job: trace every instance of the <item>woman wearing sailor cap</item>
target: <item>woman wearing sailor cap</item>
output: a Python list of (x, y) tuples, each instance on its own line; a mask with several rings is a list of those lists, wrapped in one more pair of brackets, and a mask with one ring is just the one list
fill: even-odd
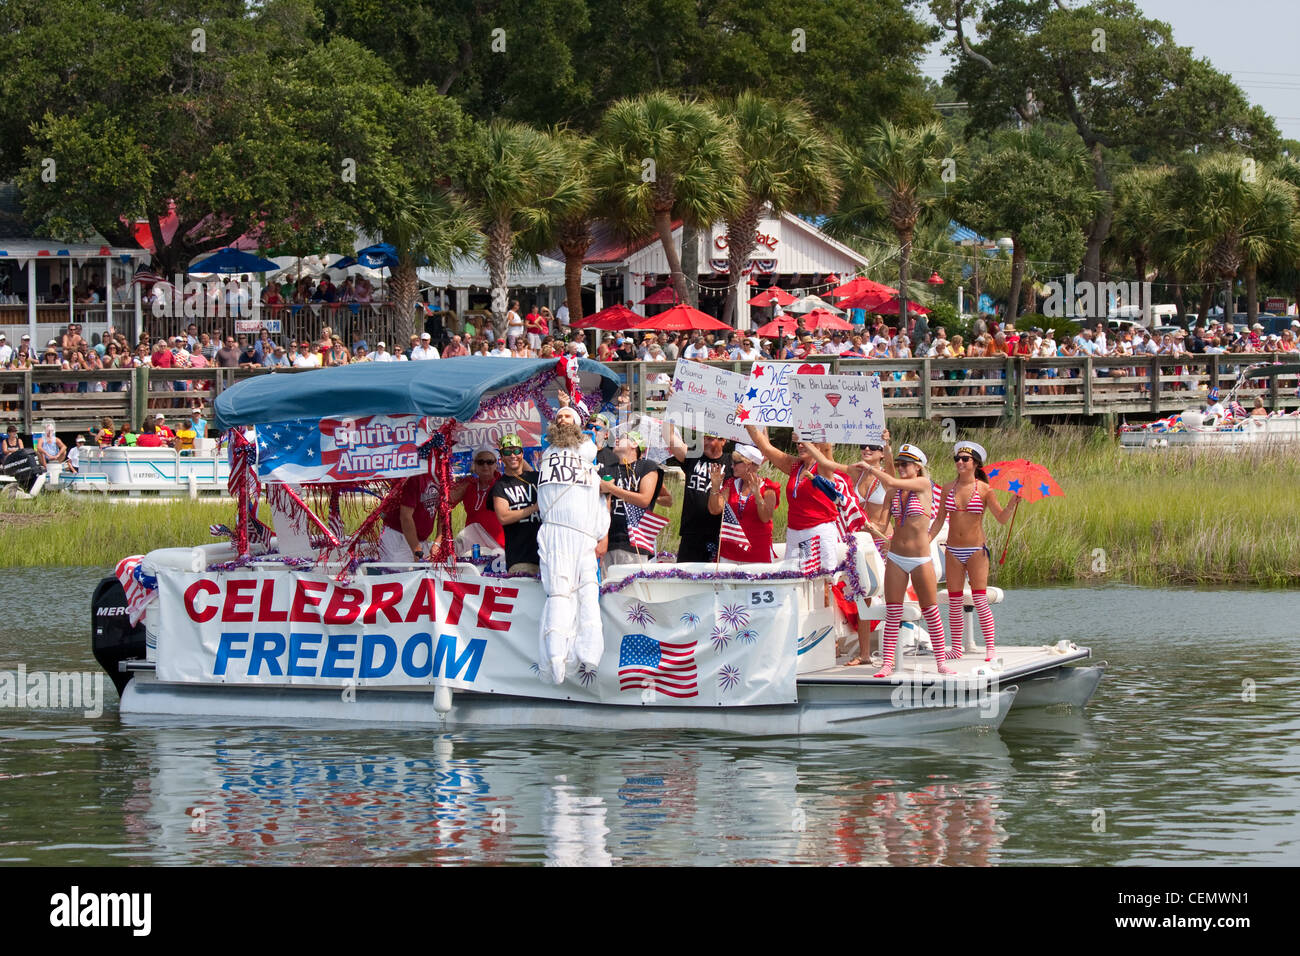
[[(865, 470), (891, 492), (890, 513), (894, 520), (895, 529), (886, 558), (885, 581), (886, 622), (883, 637), (883, 667), (876, 677), (889, 677), (894, 669), (897, 639), (909, 578), (915, 591), (932, 644), (939, 674), (954, 674), (945, 664), (946, 639), (942, 618), (937, 606), (937, 584), (930, 552), (929, 526), (934, 485), (926, 472), (927, 458), (922, 450), (911, 444), (903, 444), (894, 458), (895, 476), (869, 463)], [(884, 528), (875, 529), (883, 535)]]
[(946, 544), (946, 577), (949, 601), (949, 625), (953, 647), (947, 653), (947, 659), (959, 659), (963, 653), (963, 594), (965, 581), (969, 580), (972, 599), (985, 640), (986, 662), (995, 658), (995, 629), (993, 616), (986, 594), (990, 557), (983, 528), (983, 514), (987, 509), (1003, 525), (1012, 517), (1012, 507), (1001, 507), (990, 487), (982, 467), (988, 455), (982, 445), (972, 441), (960, 441), (954, 449), (957, 478), (949, 486), (941, 508), (930, 528), (931, 541), (937, 535), (945, 520), (949, 522)]

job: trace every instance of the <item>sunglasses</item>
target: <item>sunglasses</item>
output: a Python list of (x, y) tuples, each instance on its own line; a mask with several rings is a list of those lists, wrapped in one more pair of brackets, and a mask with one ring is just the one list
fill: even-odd
[(907, 466), (917, 465), (920, 463), (910, 458), (904, 459), (895, 459), (894, 464), (896, 468), (899, 468)]
[(496, 464), (496, 459), (476, 459), (474, 462), (475, 465), (487, 465), (491, 466)]
[(524, 452), (520, 449), (502, 449), (500, 453), (503, 457), (522, 456)]
[(953, 458), (954, 462), (968, 462), (973, 461), (973, 457), (969, 455), (955, 455)]

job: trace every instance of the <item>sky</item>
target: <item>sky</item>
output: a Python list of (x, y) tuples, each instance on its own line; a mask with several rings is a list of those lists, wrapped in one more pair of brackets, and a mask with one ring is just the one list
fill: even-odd
[[(1175, 42), (1192, 48), (1198, 56), (1206, 58), (1215, 68), (1230, 75), (1252, 103), (1263, 107), (1274, 119), (1282, 137), (1300, 140), (1300, 29), (1300, 10), (1294, 0), (1136, 0), (1136, 4), (1148, 18), (1164, 21), (1171, 25)], [(947, 58), (938, 52), (942, 44), (935, 46), (922, 62), (923, 72), (939, 80), (947, 69)]]

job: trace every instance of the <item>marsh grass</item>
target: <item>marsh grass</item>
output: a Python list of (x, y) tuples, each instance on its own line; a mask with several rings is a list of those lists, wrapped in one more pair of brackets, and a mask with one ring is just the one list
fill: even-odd
[[(1077, 426), (962, 429), (959, 434), (984, 444), (993, 460), (1026, 458), (1047, 466), (1066, 496), (1020, 505), (1005, 565), (996, 566), (1007, 531), (989, 516), (985, 522), (995, 566), (992, 583), (1008, 586), (1117, 582), (1148, 586), (1177, 585), (1295, 587), (1300, 580), (1300, 512), (1295, 499), (1300, 483), (1300, 456), (1285, 450), (1249, 450), (1241, 453), (1180, 449), (1124, 453), (1104, 429)], [(157, 548), (209, 542), (208, 525), (234, 522), (234, 509), (229, 501), (181, 500), (135, 505), (64, 495), (43, 495), (29, 501), (0, 500), (0, 567), (111, 565), (125, 555)], [(938, 424), (905, 420), (893, 426), (894, 447), (910, 441), (928, 452), (935, 481), (948, 483), (956, 473)], [(677, 547), (683, 482), (680, 470), (670, 470), (667, 485), (674, 498), (669, 528), (660, 539), (660, 547), (672, 551)], [(777, 541), (785, 538), (786, 504), (784, 494), (774, 520)], [(845, 461), (858, 457), (856, 448), (840, 447), (836, 456)], [(765, 465), (764, 474), (784, 484), (784, 478)], [(456, 509), (455, 531), (460, 529), (464, 512)]]

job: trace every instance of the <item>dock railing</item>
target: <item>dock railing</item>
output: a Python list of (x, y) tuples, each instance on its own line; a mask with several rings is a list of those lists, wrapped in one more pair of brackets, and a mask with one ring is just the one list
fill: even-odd
[[(1242, 368), (1257, 363), (1296, 362), (1295, 352), (1210, 355), (1032, 359), (1009, 357), (962, 359), (849, 359), (816, 356), (809, 361), (831, 374), (880, 374), (887, 415), (892, 418), (946, 418), (1090, 420), (1095, 416), (1118, 415), (1142, 422), (1203, 404), (1209, 388), (1230, 389)], [(210, 420), (214, 398), (233, 383), (257, 375), (313, 374), (311, 369), (152, 369), (76, 371), (37, 367), (26, 370), (0, 370), (0, 430), (14, 423), (25, 437), (40, 431), (45, 421), (52, 421), (60, 433), (82, 432), (97, 427), (105, 416), (136, 428), (160, 412), (174, 426), (200, 398)], [(659, 415), (666, 405), (675, 362), (611, 362), (608, 366), (621, 375), (629, 388), (631, 409)], [(1252, 380), (1236, 394), (1248, 409), (1259, 396), (1270, 411), (1300, 408), (1300, 378), (1293, 374)], [(747, 375), (752, 362), (710, 362)]]

